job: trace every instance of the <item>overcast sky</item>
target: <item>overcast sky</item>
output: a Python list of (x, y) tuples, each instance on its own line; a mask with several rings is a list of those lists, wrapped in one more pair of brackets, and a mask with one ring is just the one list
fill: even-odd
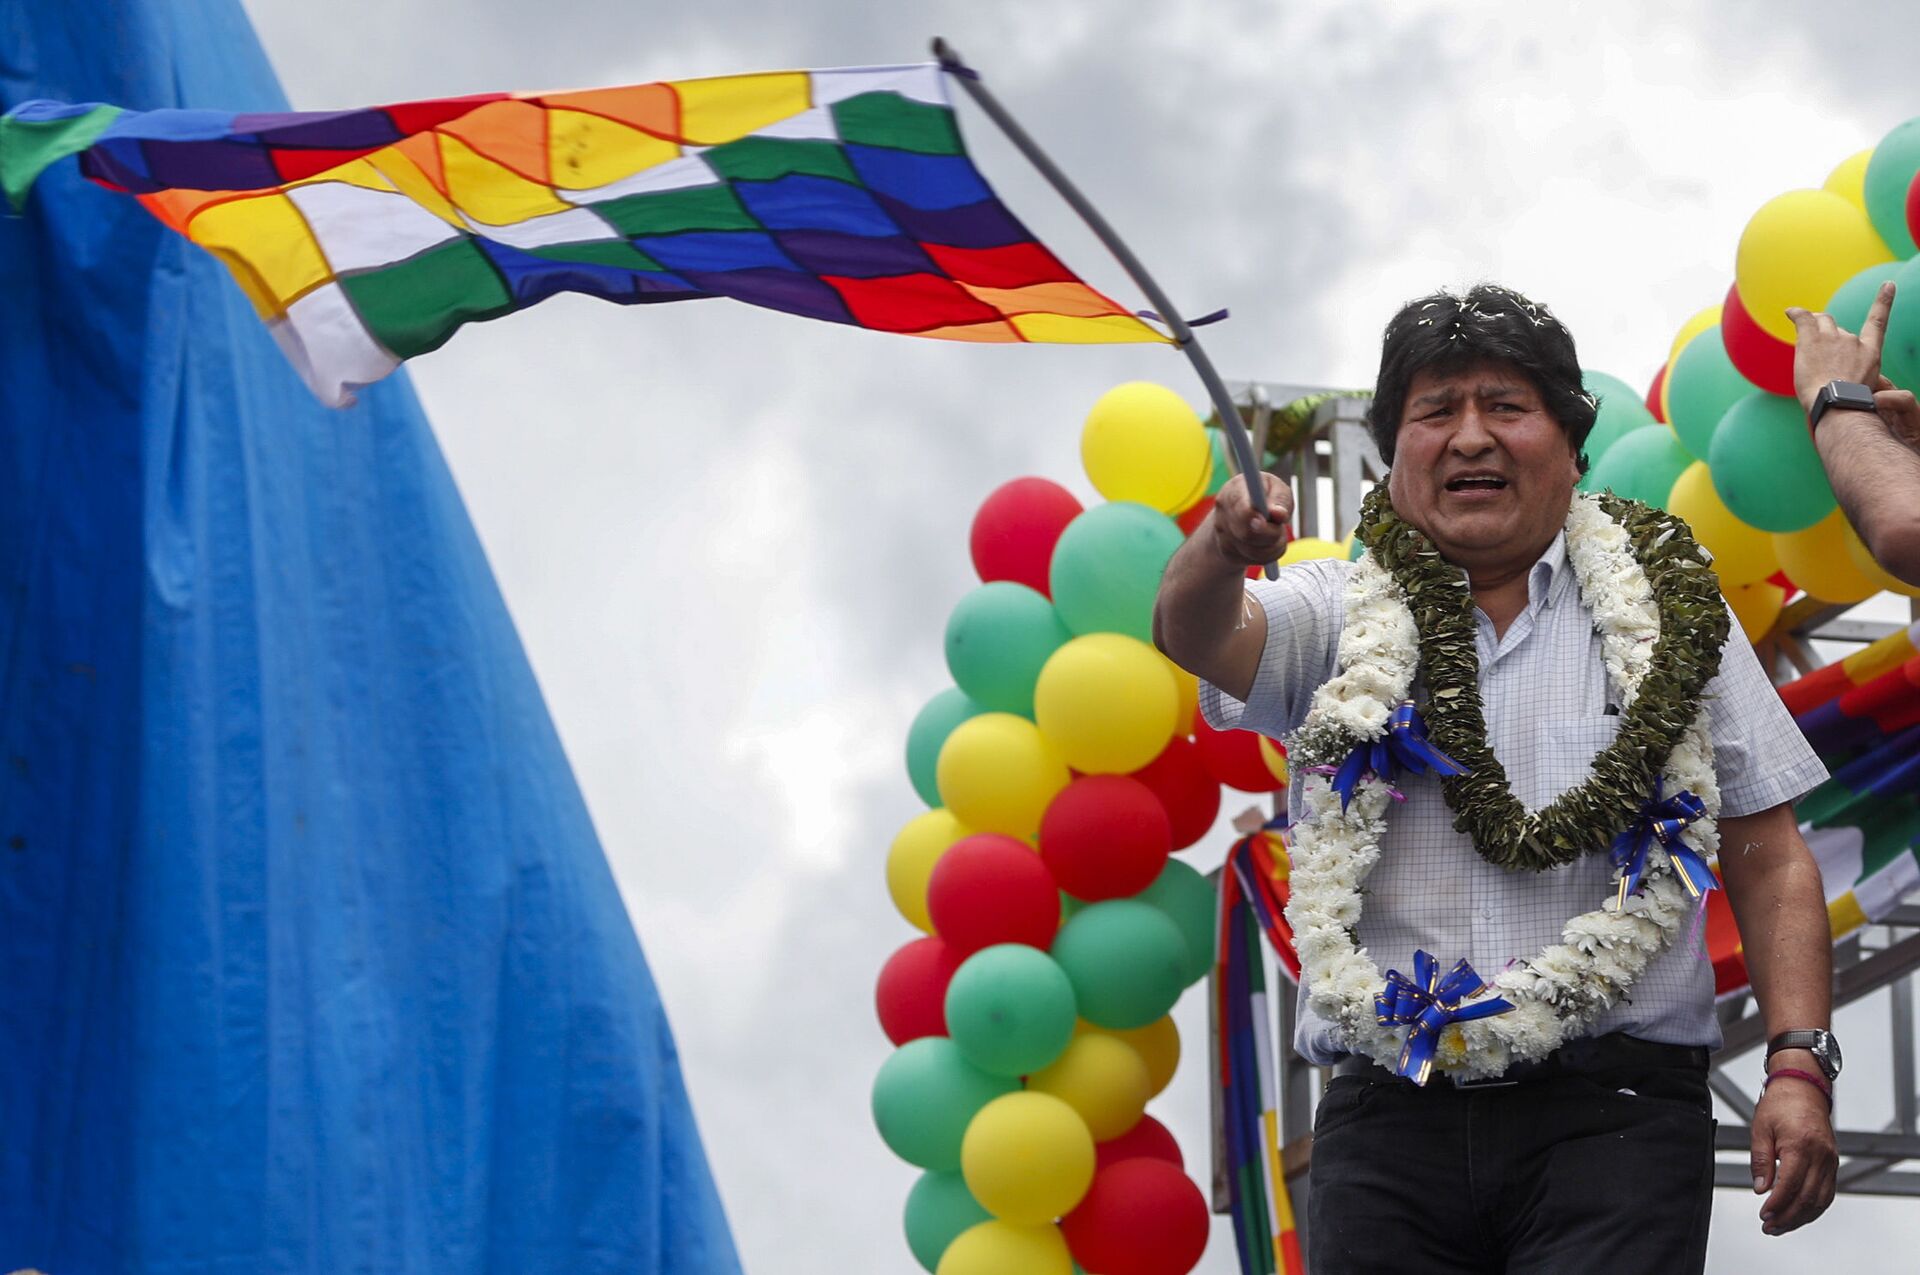
[[(871, 984), (887, 953), (914, 934), (888, 905), (881, 868), (893, 832), (920, 809), (901, 762), (905, 730), (918, 706), (947, 683), (940, 643), (946, 610), (972, 585), (965, 530), (981, 498), (1009, 477), (1045, 474), (1094, 499), (1076, 460), (1080, 420), (1098, 394), (1123, 379), (1160, 379), (1198, 403), (1202, 394), (1176, 353), (1156, 348), (974, 347), (866, 333), (715, 301), (630, 310), (565, 297), (461, 335), (411, 366), (546, 693), (670, 1013), (709, 1154), (749, 1271), (801, 1275), (914, 1270), (898, 1225), (913, 1170), (890, 1157), (866, 1115), (870, 1081), (889, 1048), (871, 1015)], [(922, 60), (930, 35), (947, 35), (1128, 237), (1189, 315), (1228, 305), (1234, 317), (1204, 334), (1226, 376), (1334, 386), (1371, 384), (1380, 327), (1399, 302), (1440, 285), (1496, 278), (1549, 303), (1576, 333), (1585, 364), (1644, 386), (1685, 318), (1724, 295), (1741, 226), (1768, 197), (1807, 185), (1920, 109), (1920, 12), (1908, 3), (1585, 6), (1322, 2), (889, 3), (584, 0), (246, 0), (295, 108), (315, 110), (489, 90), (583, 87), (744, 71)], [(1749, 1196), (1718, 1197), (1710, 1270), (1760, 1272), (1908, 1261), (1911, 1206), (1846, 1200), (1812, 1233), (1765, 1240)], [(1014, 210), (1080, 271), (1125, 301), (1145, 304), (977, 112), (962, 110), (975, 158)], [(1191, 995), (1181, 1012), (1189, 1059), (1158, 1107), (1204, 1175), (1203, 1013)], [(1843, 1018), (1854, 1065), (1886, 1041), (1880, 1019)], [(1228, 1231), (1218, 1228), (1202, 1271), (1236, 1270)], [(1199, 868), (1219, 861), (1224, 835), (1188, 853)], [(1873, 1092), (1849, 1112), (1856, 1124), (1887, 1104)]]

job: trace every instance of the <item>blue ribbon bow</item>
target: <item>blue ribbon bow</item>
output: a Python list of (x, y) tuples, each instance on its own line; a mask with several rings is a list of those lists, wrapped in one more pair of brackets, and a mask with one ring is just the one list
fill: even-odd
[(1498, 997), (1464, 1006), (1459, 1003), (1486, 990), (1487, 985), (1464, 958), (1442, 977), (1436, 958), (1423, 950), (1415, 950), (1415, 979), (1409, 979), (1396, 970), (1388, 971), (1385, 988), (1375, 996), (1377, 1022), (1383, 1026), (1411, 1025), (1396, 1067), (1396, 1073), (1423, 1086), (1430, 1077), (1440, 1034), (1447, 1025), (1498, 1015), (1514, 1008), (1505, 998)]
[(1332, 786), (1341, 796), (1343, 813), (1347, 808), (1361, 779), (1370, 772), (1390, 784), (1399, 772), (1454, 776), (1467, 774), (1467, 769), (1430, 742), (1425, 724), (1412, 700), (1405, 700), (1392, 711), (1385, 735), (1357, 745), (1334, 774)]
[(1670, 797), (1663, 796), (1664, 778), (1656, 775), (1654, 792), (1631, 824), (1615, 838), (1610, 848), (1611, 863), (1620, 872), (1616, 909), (1623, 908), (1628, 895), (1637, 891), (1645, 874), (1648, 851), (1656, 840), (1667, 854), (1676, 873), (1693, 898), (1701, 898), (1705, 892), (1718, 887), (1718, 881), (1705, 859), (1686, 842), (1682, 835), (1692, 822), (1705, 817), (1705, 805), (1699, 797), (1684, 789)]

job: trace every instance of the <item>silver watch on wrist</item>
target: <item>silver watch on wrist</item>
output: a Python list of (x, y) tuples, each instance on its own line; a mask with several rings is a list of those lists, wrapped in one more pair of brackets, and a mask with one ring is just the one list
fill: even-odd
[(1830, 1031), (1822, 1029), (1784, 1031), (1768, 1041), (1766, 1053), (1768, 1063), (1775, 1052), (1788, 1049), (1805, 1049), (1812, 1053), (1828, 1081), (1835, 1081), (1842, 1068), (1842, 1056), (1837, 1040)]

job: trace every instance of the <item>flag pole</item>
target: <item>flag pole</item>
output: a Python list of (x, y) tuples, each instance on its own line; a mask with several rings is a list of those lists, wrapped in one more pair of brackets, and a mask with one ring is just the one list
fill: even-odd
[[(1273, 521), (1262, 487), (1253, 476), (1261, 472), (1248, 432), (1223, 381), (1189, 325), (1142, 264), (1105, 219), (983, 84), (978, 73), (964, 63), (957, 51), (941, 37), (931, 41), (934, 57), (1086, 224), (1155, 307), (1180, 350), (1186, 355), (1204, 386), (1227, 435), (1256, 511), (1266, 520)], [(1268, 579), (1277, 576), (1277, 566), (1266, 564)]]

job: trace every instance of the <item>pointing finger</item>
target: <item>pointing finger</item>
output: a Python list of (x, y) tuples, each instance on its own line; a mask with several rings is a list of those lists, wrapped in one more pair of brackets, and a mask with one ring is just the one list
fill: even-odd
[(1895, 284), (1890, 280), (1881, 284), (1863, 323), (1860, 335), (1861, 339), (1877, 356), (1881, 351), (1895, 290)]

